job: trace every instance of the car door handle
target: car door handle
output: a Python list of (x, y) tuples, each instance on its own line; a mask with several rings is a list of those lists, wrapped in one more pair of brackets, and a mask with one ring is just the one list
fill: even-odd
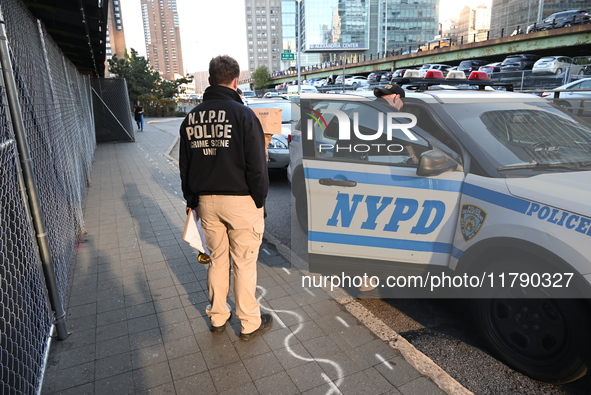
[(318, 180), (321, 185), (331, 186), (352, 187), (354, 187), (358, 184), (354, 181), (350, 180), (337, 180), (330, 178), (323, 178)]

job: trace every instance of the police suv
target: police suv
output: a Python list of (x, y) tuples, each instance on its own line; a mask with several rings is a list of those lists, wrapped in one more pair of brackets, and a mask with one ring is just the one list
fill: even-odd
[(534, 94), (512, 92), (512, 86), (495, 87), (487, 81), (469, 80), (461, 83), (473, 89), (441, 88), (450, 81), (403, 80), (407, 92), (401, 112), (374, 98), (348, 94), (302, 94), (300, 131), (291, 136), (289, 174), (299, 223), (307, 233), (310, 271), (326, 275), (373, 276), (381, 292), (391, 297), (470, 297), (474, 320), (497, 356), (515, 369), (544, 382), (568, 382), (586, 375), (590, 355), (591, 209), (591, 125)]

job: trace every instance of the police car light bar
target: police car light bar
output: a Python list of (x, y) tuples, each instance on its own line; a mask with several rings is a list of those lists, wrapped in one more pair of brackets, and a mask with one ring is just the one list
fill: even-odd
[(446, 77), (445, 76), (446, 80), (453, 79), (466, 79), (466, 76), (464, 72), (459, 70), (451, 70), (453, 71), (449, 71)]
[(490, 80), (490, 78), (487, 72), (483, 71), (473, 71), (470, 73), (469, 80)]
[[(428, 71), (425, 76), (425, 78), (393, 78), (392, 82), (405, 87), (405, 89), (419, 91), (424, 91), (428, 90), (430, 86), (446, 85), (457, 86), (461, 89), (461, 86), (477, 86), (479, 90), (485, 90), (486, 86), (503, 88), (507, 91), (513, 91), (513, 84), (509, 83), (493, 83), (486, 72), (472, 72), (469, 78), (459, 78), (455, 79), (451, 78), (441, 78), (441, 76), (436, 78), (427, 78), (428, 76), (437, 75), (437, 73), (431, 73)], [(486, 74), (486, 79), (481, 73)], [(439, 70), (438, 74), (442, 74)]]
[(428, 70), (426, 73), (424, 78), (427, 79), (440, 79), (444, 78), (442, 71), (438, 70)]

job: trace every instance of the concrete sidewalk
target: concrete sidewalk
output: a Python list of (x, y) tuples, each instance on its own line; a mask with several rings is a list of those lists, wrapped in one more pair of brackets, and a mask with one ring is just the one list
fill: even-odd
[[(213, 393), (258, 394), (435, 394), (465, 392), (462, 387), (450, 381), (439, 370), (420, 369), (421, 363), (389, 346), (399, 340), (369, 317), (369, 326), (381, 332), (380, 338), (355, 317), (366, 314), (352, 301), (337, 301), (320, 289), (309, 290), (301, 287), (301, 271), (291, 261), (290, 254), (272, 242), (272, 235), (267, 235), (260, 252), (259, 267), (260, 301), (264, 311), (274, 314), (275, 320), (272, 330), (248, 342), (238, 341), (239, 322), (233, 317), (224, 334), (211, 334), (205, 308), (207, 304), (206, 266), (197, 263), (195, 252), (181, 238), (185, 217), (177, 165), (165, 152), (174, 143), (179, 122), (171, 120), (169, 129), (164, 123), (147, 124), (146, 132), (136, 132), (136, 143), (107, 143), (98, 145), (84, 211), (87, 236), (78, 249), (67, 308), (67, 323), (71, 334), (65, 341), (52, 341), (43, 386), (42, 394), (209, 394)], [(436, 372), (429, 377), (419, 372), (413, 365), (425, 372)]]

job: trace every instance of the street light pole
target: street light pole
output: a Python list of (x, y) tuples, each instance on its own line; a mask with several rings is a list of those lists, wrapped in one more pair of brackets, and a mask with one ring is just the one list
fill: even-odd
[(298, 94), (301, 94), (301, 0), (296, 0), (297, 4), (297, 60), (297, 64)]
[(384, 0), (384, 58), (387, 50), (387, 0)]

